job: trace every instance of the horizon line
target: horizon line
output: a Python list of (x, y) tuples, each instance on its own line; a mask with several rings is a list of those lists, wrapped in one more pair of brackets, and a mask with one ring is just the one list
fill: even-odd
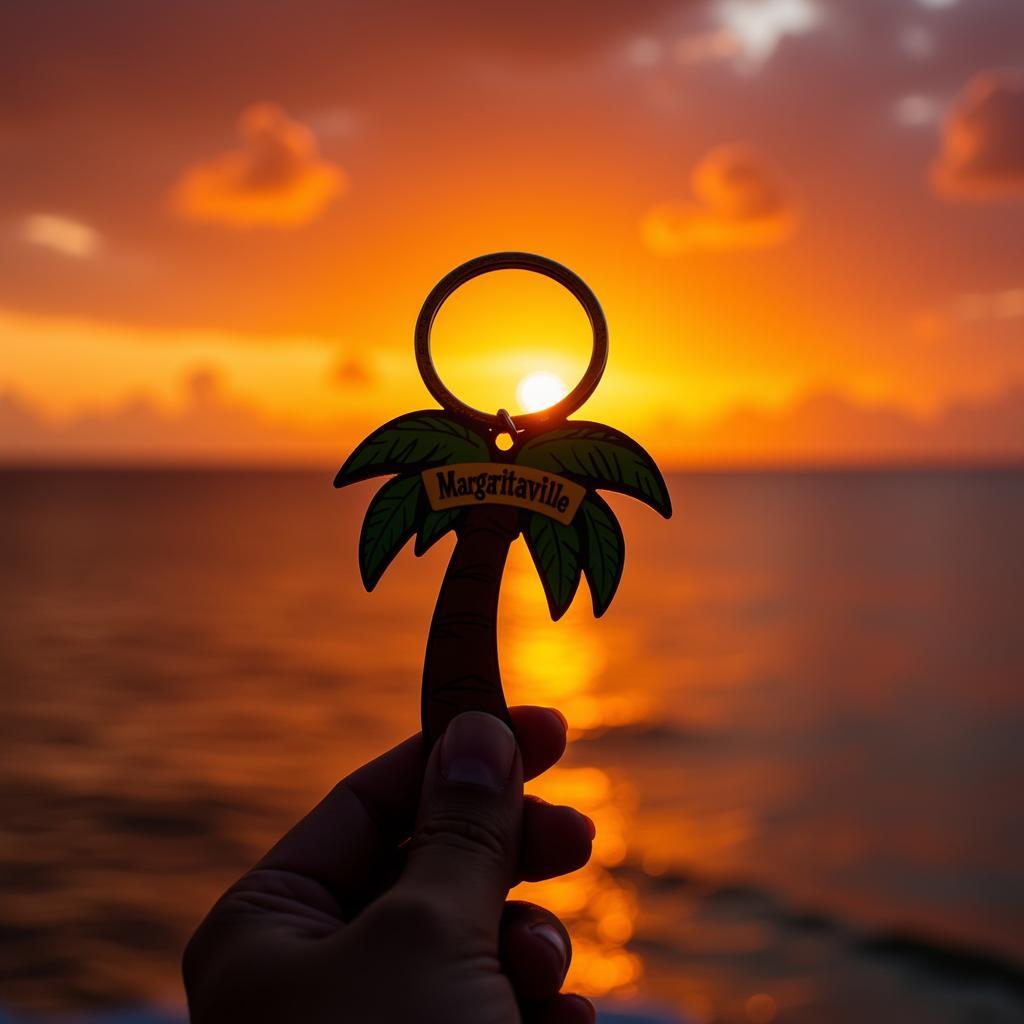
[[(783, 474), (957, 472), (1024, 472), (1024, 453), (1019, 456), (955, 458), (942, 456), (909, 458), (890, 457), (824, 460), (775, 459), (678, 462), (662, 467), (665, 475)], [(252, 473), (308, 474), (322, 472), (333, 477), (337, 467), (328, 462), (261, 459), (152, 459), (93, 457), (75, 459), (30, 457), (20, 458), (0, 455), (0, 473), (29, 472), (47, 473), (74, 472)]]

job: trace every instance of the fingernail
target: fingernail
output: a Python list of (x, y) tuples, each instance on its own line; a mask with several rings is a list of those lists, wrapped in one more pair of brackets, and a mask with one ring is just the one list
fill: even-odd
[(566, 732), (568, 729), (568, 721), (564, 714), (557, 709), (552, 707), (546, 709), (558, 718)]
[(541, 923), (531, 927), (529, 931), (547, 943), (555, 950), (559, 957), (560, 967), (564, 977), (568, 964), (568, 950), (563, 936), (556, 928), (549, 924)]
[(570, 1001), (578, 1006), (583, 1012), (591, 1023), (596, 1020), (596, 1011), (592, 1003), (587, 999), (581, 996), (574, 994), (570, 994), (565, 997), (566, 1001)]
[(588, 829), (589, 835), (591, 840), (595, 839), (596, 835), (596, 826), (593, 820), (588, 815), (578, 812), (585, 822)]
[(441, 754), (441, 772), (446, 780), (453, 783), (478, 785), (495, 791), (501, 791), (507, 783), (516, 754), (516, 741), (510, 729), (498, 719), (486, 713), (474, 711), (461, 714), (449, 724), (443, 736)]

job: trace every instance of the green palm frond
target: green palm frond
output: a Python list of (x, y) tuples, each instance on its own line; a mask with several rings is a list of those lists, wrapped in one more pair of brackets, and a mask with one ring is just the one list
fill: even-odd
[(489, 456), (488, 443), (477, 433), (441, 411), (425, 410), (403, 415), (383, 425), (365, 438), (344, 463), (334, 481), (335, 487), (342, 487), (378, 476), (394, 476), (378, 492), (368, 508), (361, 532), (359, 546), (360, 573), (366, 590), (373, 590), (393, 559), (412, 535), (416, 535), (415, 555), (420, 556), (455, 527), (461, 517), (461, 510), (433, 511), (426, 499), (419, 474), (428, 467), (453, 463), (486, 460)]
[(563, 426), (527, 441), (517, 454), (516, 462), (546, 471), (563, 474), (590, 488), (617, 491), (642, 501), (666, 518), (671, 516), (671, 502), (663, 477), (650, 455), (638, 443), (622, 433), (602, 424), (582, 421), (570, 421)]
[(422, 499), (422, 482), (418, 475), (394, 477), (384, 484), (372, 499), (363, 522), (359, 542), (359, 563), (362, 580), (367, 591), (372, 591), (394, 558), (417, 529), (418, 515)]
[(490, 454), (486, 441), (479, 435), (453, 418), (439, 411), (426, 410), (400, 416), (374, 431), (353, 451), (336, 476), (333, 486), (341, 487), (377, 476), (417, 472), (430, 466), (461, 462), (486, 461)]
[(552, 619), (557, 621), (569, 607), (577, 591), (581, 576), (581, 546), (578, 532), (572, 525), (566, 526), (541, 514), (534, 513), (529, 516), (524, 536), (543, 585)]
[(582, 564), (591, 594), (594, 616), (601, 617), (609, 606), (616, 592), (623, 572), (625, 556), (625, 545), (621, 528), (616, 517), (606, 502), (596, 494), (588, 494), (582, 503), (573, 522), (582, 542), (583, 557)]
[[(609, 607), (621, 579), (625, 556), (622, 532), (614, 513), (595, 489), (613, 490), (641, 500), (667, 518), (671, 515), (671, 503), (664, 479), (648, 452), (626, 435), (600, 423), (570, 421), (544, 434), (527, 439), (515, 455), (514, 463), (567, 477), (586, 488), (586, 494), (569, 526), (536, 511), (525, 518), (524, 536), (542, 582), (552, 618), (558, 620), (572, 603), (583, 575), (587, 578), (595, 616), (600, 617)], [(429, 467), (490, 460), (491, 452), (487, 439), (445, 412), (427, 410), (400, 416), (371, 433), (355, 450), (336, 475), (335, 487), (341, 487), (376, 476), (391, 475), (369, 504), (360, 535), (359, 562), (363, 584), (371, 591), (409, 538), (416, 535), (415, 554), (421, 556), (462, 521), (465, 508), (431, 509), (420, 474)]]
[(462, 509), (451, 509), (439, 511), (434, 511), (427, 506), (420, 519), (414, 551), (415, 555), (419, 557), (426, 553), (438, 540), (455, 528), (461, 516)]

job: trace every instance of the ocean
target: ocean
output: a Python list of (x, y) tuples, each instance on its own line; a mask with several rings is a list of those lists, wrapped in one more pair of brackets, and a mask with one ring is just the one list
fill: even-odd
[[(569, 985), (596, 997), (612, 1019), (740, 1023), (1007, 1022), (1024, 1020), (1024, 471), (887, 471), (692, 474), (669, 478), (676, 515), (669, 523), (627, 499), (613, 500), (628, 543), (624, 581), (609, 613), (595, 622), (583, 592), (563, 620), (552, 624), (525, 547), (517, 541), (504, 580), (499, 632), (508, 700), (559, 706), (573, 726), (567, 759), (531, 789), (586, 811), (599, 828), (593, 863), (570, 877), (523, 889), (568, 921), (576, 952)], [(186, 938), (216, 896), (345, 773), (418, 728), (419, 674), (429, 618), (452, 543), (449, 537), (420, 560), (404, 550), (371, 596), (358, 583), (355, 542), (372, 485), (333, 492), (330, 471), (8, 469), (0, 477), (0, 1020), (176, 1020), (182, 1011), (177, 961)]]

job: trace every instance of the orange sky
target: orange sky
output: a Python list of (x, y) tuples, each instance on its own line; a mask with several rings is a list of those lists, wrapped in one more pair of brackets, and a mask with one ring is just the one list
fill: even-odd
[[(74, 458), (308, 460), (339, 459), (365, 431), (392, 415), (430, 405), (412, 360), (412, 324), (427, 290), (451, 266), (482, 252), (511, 248), (542, 252), (572, 266), (599, 294), (611, 327), (611, 358), (603, 384), (581, 414), (629, 430), (668, 463), (1024, 456), (1024, 9), (1017, 0), (645, 0), (633, 3), (338, 3), (315, 0), (284, 4), (38, 0), (0, 10), (0, 54), (10, 86), (0, 96), (0, 458)], [(530, 370), (553, 370), (571, 383), (587, 358), (587, 323), (566, 293), (531, 275), (508, 273), (472, 284), (452, 299), (436, 325), (437, 364), (456, 392), (478, 406), (514, 408), (516, 384)]]

